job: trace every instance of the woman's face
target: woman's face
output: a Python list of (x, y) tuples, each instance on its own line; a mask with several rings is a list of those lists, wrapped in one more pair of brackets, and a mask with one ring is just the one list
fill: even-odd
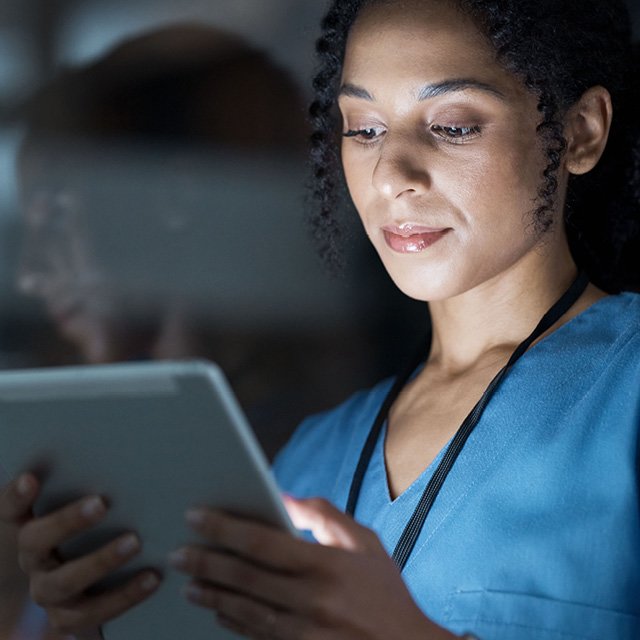
[(408, 295), (421, 300), (438, 300), (459, 295), (528, 261), (535, 260), (553, 241), (543, 243), (532, 221), (546, 160), (535, 129), (540, 121), (536, 97), (525, 90), (519, 80), (496, 64), (494, 51), (469, 17), (445, 1), (412, 0), (400, 3), (377, 3), (363, 10), (352, 29), (347, 44), (339, 102), (343, 120), (342, 160), (350, 193), (370, 239), (395, 283)]

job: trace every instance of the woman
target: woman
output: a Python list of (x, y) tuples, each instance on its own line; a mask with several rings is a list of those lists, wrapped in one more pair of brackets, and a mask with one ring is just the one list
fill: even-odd
[[(357, 2), (334, 1), (318, 46), (324, 65), (316, 79), (314, 157), (321, 207), (318, 225), (328, 232), (325, 248), (332, 254), (336, 237), (331, 111), (336, 98), (343, 122), (342, 162), (349, 191), (366, 231), (393, 280), (407, 294), (429, 303), (433, 338), (405, 376), (358, 395), (334, 411), (304, 423), (275, 465), (283, 489), (298, 496), (286, 500), (296, 526), (311, 530), (321, 545), (290, 539), (263, 526), (201, 508), (187, 513), (188, 522), (217, 550), (189, 547), (172, 553), (171, 564), (194, 578), (186, 594), (195, 604), (212, 609), (227, 627), (254, 638), (453, 638), (470, 633), (482, 638), (636, 638), (640, 628), (637, 434), (640, 423), (640, 298), (634, 294), (609, 295), (604, 292), (638, 283), (627, 239), (638, 219), (638, 154), (633, 119), (628, 18), (620, 2), (422, 0)], [(159, 579), (145, 572), (119, 591), (88, 598), (85, 589), (136, 552), (116, 541), (94, 555), (60, 566), (53, 551), (60, 542), (103, 518), (106, 505), (93, 496), (40, 520), (26, 518), (39, 486), (27, 475), (8, 487), (0, 504), (6, 520), (22, 519), (21, 557), (36, 596), (61, 630), (84, 634), (147, 596)]]

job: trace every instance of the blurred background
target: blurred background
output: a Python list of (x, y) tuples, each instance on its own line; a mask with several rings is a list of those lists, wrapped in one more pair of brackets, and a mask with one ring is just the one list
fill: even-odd
[[(268, 455), (272, 457), (304, 415), (330, 407), (356, 391), (396, 371), (424, 335), (427, 320), (424, 306), (405, 299), (393, 288), (365, 240), (353, 213), (344, 208), (346, 266), (338, 278), (329, 277), (316, 253), (305, 223), (306, 111), (318, 25), (327, 3), (322, 0), (0, 0), (0, 369), (157, 359), (208, 358), (222, 365)], [(29, 602), (15, 559), (14, 531), (0, 528), (0, 640), (35, 640), (47, 633), (43, 614)], [(629, 0), (636, 27), (640, 33), (640, 0)]]

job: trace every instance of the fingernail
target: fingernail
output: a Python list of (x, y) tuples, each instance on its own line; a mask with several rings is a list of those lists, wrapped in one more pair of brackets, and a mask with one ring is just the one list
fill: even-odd
[(32, 488), (32, 484), (31, 479), (27, 476), (22, 476), (18, 479), (17, 486), (17, 491), (20, 496), (24, 497), (28, 496), (31, 492)]
[(136, 534), (128, 534), (119, 540), (117, 544), (117, 550), (120, 555), (126, 556), (132, 553), (140, 548), (140, 541)]
[(152, 573), (145, 576), (140, 583), (143, 590), (148, 591), (152, 591), (158, 586), (160, 582), (159, 577), (155, 574)]
[(186, 513), (186, 518), (187, 522), (193, 525), (199, 525), (203, 523), (205, 519), (205, 514), (203, 510), (199, 509), (189, 509)]
[(183, 548), (178, 550), (170, 553), (169, 556), (169, 563), (175, 568), (184, 568), (186, 564), (187, 560), (187, 553)]
[(98, 497), (91, 497), (84, 501), (82, 507), (82, 511), (83, 515), (89, 518), (96, 517), (105, 513), (106, 507), (102, 498)]

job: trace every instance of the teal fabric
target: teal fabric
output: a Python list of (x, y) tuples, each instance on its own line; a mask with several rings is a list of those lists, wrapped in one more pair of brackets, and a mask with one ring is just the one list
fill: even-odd
[[(456, 633), (472, 632), (484, 640), (634, 640), (640, 637), (640, 506), (638, 488), (638, 433), (640, 426), (640, 295), (627, 293), (602, 299), (530, 349), (516, 364), (494, 395), (461, 454), (436, 501), (403, 574), (408, 587), (425, 613)], [(352, 476), (365, 439), (391, 382), (387, 380), (368, 391), (358, 393), (338, 408), (305, 421), (275, 462), (274, 471), (283, 491), (298, 497), (323, 496), (344, 510)], [(402, 495), (392, 501), (388, 492), (381, 437), (366, 475), (355, 516), (358, 521), (376, 530), (387, 550), (391, 552), (438, 461), (434, 461)]]

